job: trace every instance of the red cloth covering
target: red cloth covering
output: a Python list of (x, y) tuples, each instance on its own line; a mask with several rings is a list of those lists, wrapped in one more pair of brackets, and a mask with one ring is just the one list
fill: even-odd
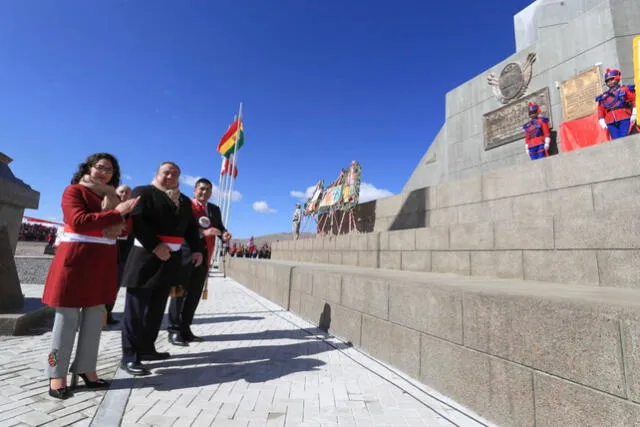
[(561, 141), (561, 152), (567, 152), (609, 141), (610, 139), (608, 131), (601, 128), (598, 122), (598, 114), (597, 112), (589, 116), (574, 120), (561, 123), (559, 127), (559, 134)]

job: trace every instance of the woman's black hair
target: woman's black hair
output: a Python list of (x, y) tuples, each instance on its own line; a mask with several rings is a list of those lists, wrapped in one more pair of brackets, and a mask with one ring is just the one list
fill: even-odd
[(90, 174), (90, 168), (103, 159), (110, 161), (113, 167), (113, 173), (111, 179), (107, 184), (115, 188), (120, 185), (120, 170), (118, 161), (113, 155), (106, 153), (96, 153), (89, 156), (83, 163), (79, 164), (78, 169), (74, 174), (71, 180), (71, 184), (78, 184), (83, 176)]

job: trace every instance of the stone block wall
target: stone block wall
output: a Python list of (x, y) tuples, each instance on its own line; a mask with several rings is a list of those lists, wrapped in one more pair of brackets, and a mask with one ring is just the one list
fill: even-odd
[(358, 267), (315, 265), (305, 265), (290, 261), (230, 259), (229, 275), (252, 289), (261, 289), (263, 282), (272, 283), (265, 266), (291, 271), (289, 283), (280, 283), (279, 289), (290, 289), (289, 310), (319, 326), (322, 316), (331, 333), (351, 342), (376, 358), (388, 363), (500, 425), (517, 427), (549, 425), (575, 426), (596, 425), (633, 425), (640, 417), (640, 381), (635, 368), (640, 359), (634, 350), (640, 335), (640, 309), (636, 290), (622, 289), (579, 288), (543, 283), (530, 284), (517, 280), (485, 279), (447, 275), (389, 271)]
[[(530, 161), (524, 150), (523, 139), (489, 150), (484, 150), (483, 115), (502, 106), (494, 96), (486, 78), (489, 73), (499, 74), (509, 62), (522, 62), (529, 53), (536, 53), (537, 59), (533, 66), (533, 76), (529, 86), (529, 94), (543, 88), (549, 88), (553, 128), (557, 131), (563, 119), (560, 93), (556, 85), (600, 63), (603, 72), (606, 67), (622, 69), (624, 84), (632, 83), (633, 73), (631, 42), (633, 35), (640, 34), (640, 2), (629, 0), (574, 0), (543, 5), (539, 11), (538, 22), (540, 30), (534, 44), (526, 46), (503, 61), (447, 93), (445, 121), (440, 132), (422, 158), (405, 185), (403, 193), (447, 181), (463, 179), (485, 172)], [(554, 22), (561, 21), (561, 25), (544, 23), (550, 20)]]
[(358, 207), (356, 214), (369, 233), (321, 239), (277, 242), (272, 245), (272, 258), (278, 259), (403, 270), (424, 271), (545, 281), (592, 286), (640, 287), (640, 161), (640, 134), (627, 138), (550, 158), (490, 172), (460, 181), (453, 181), (371, 202)]

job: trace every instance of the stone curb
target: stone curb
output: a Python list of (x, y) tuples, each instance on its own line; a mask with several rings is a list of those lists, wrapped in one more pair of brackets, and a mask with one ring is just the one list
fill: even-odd
[(118, 381), (118, 388), (110, 389), (106, 392), (95, 413), (88, 427), (120, 427), (134, 382), (134, 377), (130, 375), (120, 368), (115, 371), (112, 381)]

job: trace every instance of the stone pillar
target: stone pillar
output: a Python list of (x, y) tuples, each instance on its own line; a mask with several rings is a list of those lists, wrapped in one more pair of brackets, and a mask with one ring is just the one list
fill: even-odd
[(14, 160), (0, 152), (0, 227), (6, 226), (8, 231), (10, 244), (13, 254), (15, 254), (19, 230), (23, 215), (25, 209), (38, 209), (39, 203), (40, 193), (36, 191), (19, 179), (15, 177), (9, 167), (9, 164)]
[(8, 165), (12, 162), (11, 158), (0, 152), (0, 312), (14, 310), (23, 308), (24, 300), (17, 274), (14, 258), (20, 226), (25, 208), (38, 209), (40, 193), (32, 189), (26, 184), (14, 176)]

